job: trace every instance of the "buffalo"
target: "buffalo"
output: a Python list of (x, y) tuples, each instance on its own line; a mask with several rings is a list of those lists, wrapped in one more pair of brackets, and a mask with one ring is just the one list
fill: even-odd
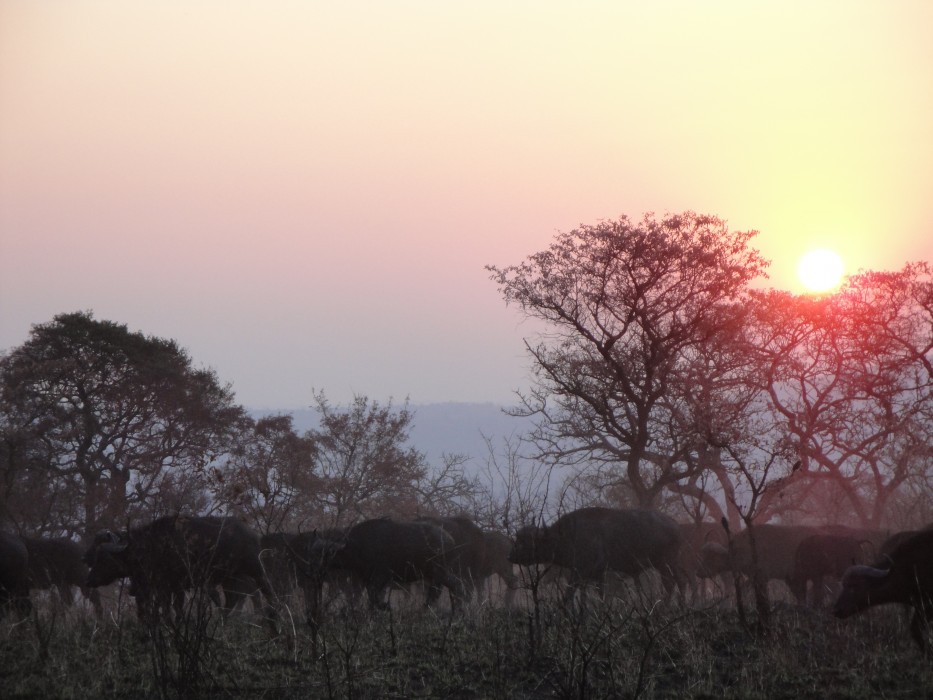
[(757, 553), (758, 567), (764, 581), (769, 581), (775, 579), (783, 581), (790, 587), (793, 579), (796, 553), (801, 541), (818, 532), (815, 528), (807, 526), (791, 526), (763, 524), (755, 526), (751, 531), (747, 529), (740, 532), (732, 538), (731, 548), (718, 542), (708, 542), (701, 548), (701, 559), (697, 574), (702, 578), (710, 578), (731, 571), (737, 574), (751, 578), (754, 573), (754, 566), (750, 532), (754, 532), (755, 548)]
[(506, 587), (505, 602), (507, 606), (512, 604), (515, 593), (519, 586), (519, 579), (514, 572), (512, 562), (509, 561), (509, 556), (512, 546), (512, 540), (504, 533), (493, 531), (484, 531), (485, 545), (483, 559), (477, 577), (477, 585), (487, 582), (491, 576), (498, 575), (503, 581)]
[(838, 581), (850, 566), (863, 563), (863, 541), (847, 535), (825, 534), (820, 533), (808, 536), (800, 542), (796, 551), (793, 570), (789, 583), (791, 590), (798, 601), (806, 602), (808, 582), (812, 582), (813, 604), (818, 607), (822, 604), (825, 577), (830, 577)]
[(933, 613), (933, 531), (923, 529), (900, 542), (891, 552), (873, 566), (856, 565), (849, 568), (842, 578), (842, 589), (833, 607), (833, 614), (843, 620), (870, 607), (891, 603), (899, 603), (912, 608), (914, 612), (910, 626), (911, 636), (921, 650), (927, 650), (923, 633)]
[(698, 574), (702, 564), (704, 546), (709, 543), (716, 543), (724, 547), (727, 547), (727, 534), (719, 522), (703, 522), (683, 523), (679, 525), (682, 541), (679, 560), (685, 579), (693, 600), (699, 600), (701, 592), (701, 585)]
[(299, 584), (297, 573), (291, 554), (295, 547), (295, 539), (298, 535), (286, 532), (276, 532), (262, 535), (260, 541), (261, 553), (260, 558), (267, 577), (274, 591), (280, 598), (290, 596), (292, 592)]
[[(329, 529), (327, 530), (296, 533), (278, 532), (264, 535), (261, 540), (263, 550), (262, 560), (275, 590), (279, 595), (287, 595), (296, 588), (301, 590), (304, 601), (307, 620), (310, 625), (315, 625), (315, 618), (323, 600), (323, 584), (327, 584), (332, 591), (343, 594), (350, 604), (355, 604), (361, 592), (359, 585), (344, 571), (333, 568), (324, 571), (320, 559), (320, 546), (314, 547), (317, 540), (329, 542), (340, 542), (345, 539), (346, 529)], [(317, 560), (312, 562), (311, 558), (316, 556)]]
[(657, 570), (668, 593), (676, 586), (683, 592), (684, 583), (679, 560), (681, 534), (676, 522), (661, 513), (652, 510), (587, 507), (565, 514), (548, 527), (527, 526), (518, 531), (508, 560), (518, 565), (551, 564), (565, 568), (569, 574), (569, 586), (565, 596), (566, 603), (572, 601), (576, 591), (591, 583), (600, 584), (607, 572), (612, 571), (634, 578), (644, 571), (653, 568)]
[(878, 559), (882, 560), (889, 556), (899, 545), (926, 530), (922, 529), (920, 530), (907, 530), (895, 532), (885, 539), (880, 546), (878, 552)]
[(21, 538), (10, 533), (0, 532), (0, 615), (8, 608), (12, 608), (24, 617), (28, 616), (33, 608), (29, 596), (28, 571), (28, 553), (25, 544)]
[(878, 547), (878, 554), (877, 559), (884, 560), (902, 543), (910, 539), (914, 536), (925, 531), (933, 531), (933, 522), (922, 526), (918, 529), (899, 531), (892, 534), (883, 539)]
[[(417, 521), (436, 525), (449, 534), (453, 542), (453, 547), (448, 551), (447, 562), (450, 572), (460, 580), (465, 599), (469, 600), (473, 595), (481, 579), (486, 555), (486, 538), (482, 529), (469, 518), (464, 516), (446, 517), (418, 517)], [(427, 595), (429, 604), (437, 600), (441, 589), (435, 584), (429, 588)]]
[(69, 607), (75, 602), (72, 587), (77, 586), (92, 604), (98, 617), (102, 615), (100, 595), (98, 591), (86, 585), (87, 581), (88, 568), (82, 559), (83, 551), (80, 545), (68, 538), (35, 538), (23, 537), (28, 554), (28, 581), (30, 590), (36, 589), (45, 590), (56, 588), (62, 601)]
[[(456, 574), (457, 560), (454, 552), (455, 544), (452, 536), (439, 526), (427, 521), (404, 522), (386, 518), (365, 520), (351, 527), (340, 540), (317, 535), (300, 554), (298, 561), (303, 573), (319, 590), (326, 575), (335, 570), (344, 572), (366, 590), (371, 609), (389, 609), (386, 592), (391, 584), (407, 584), (422, 580), (429, 588), (445, 586), (451, 592), (452, 604), (455, 610), (466, 596), (463, 582)], [(317, 611), (310, 611), (308, 621), (317, 620)]]
[(272, 591), (259, 559), (260, 547), (258, 536), (238, 520), (232, 518), (167, 516), (118, 536), (108, 533), (98, 537), (85, 556), (85, 561), (90, 567), (86, 584), (92, 588), (105, 585), (121, 578), (130, 578), (130, 592), (136, 600), (140, 618), (147, 621), (157, 620), (160, 613), (168, 615), (173, 608), (179, 617), (183, 611), (185, 590), (206, 590), (216, 604), (221, 604), (215, 592), (218, 585), (224, 587), (225, 595), (222, 605), (227, 613), (243, 598), (245, 584), (250, 583), (272, 601)]

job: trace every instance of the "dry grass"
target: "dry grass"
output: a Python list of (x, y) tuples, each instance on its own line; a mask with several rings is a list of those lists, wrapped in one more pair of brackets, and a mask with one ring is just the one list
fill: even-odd
[(298, 615), (292, 625), (284, 612), (280, 635), (272, 636), (255, 613), (239, 612), (226, 621), (209, 608), (202, 617), (195, 606), (186, 624), (146, 631), (130, 614), (99, 622), (83, 611), (66, 611), (45, 603), (32, 620), (14, 625), (8, 616), (0, 628), (0, 698), (175, 697), (236, 698), (629, 698), (633, 697), (716, 698), (925, 698), (933, 687), (933, 665), (910, 644), (901, 610), (879, 610), (858, 619), (839, 622), (824, 613), (778, 604), (770, 633), (760, 637), (741, 628), (734, 611), (717, 607), (687, 608), (616, 599), (608, 601), (589, 600), (583, 614), (549, 600), (538, 607), (509, 610), (493, 606), (474, 606), (458, 617), (409, 605), (399, 612), (370, 614), (366, 610), (335, 612), (317, 635), (312, 635)]

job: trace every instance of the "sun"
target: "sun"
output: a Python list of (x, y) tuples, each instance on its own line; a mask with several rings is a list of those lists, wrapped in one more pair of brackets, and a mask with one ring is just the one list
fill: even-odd
[(835, 289), (841, 284), (844, 268), (842, 260), (836, 252), (828, 249), (815, 249), (804, 254), (800, 261), (797, 269), (799, 279), (809, 293), (822, 293)]

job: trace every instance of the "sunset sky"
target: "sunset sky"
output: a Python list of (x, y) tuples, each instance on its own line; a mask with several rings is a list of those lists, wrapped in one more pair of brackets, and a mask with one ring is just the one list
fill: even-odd
[(32, 324), (49, 321), (57, 313), (82, 310), (182, 344), (198, 364), (213, 367), (247, 407), (288, 409), (308, 406), (314, 387), (341, 403), (358, 393), (382, 400), (511, 402), (513, 389), (528, 386), (523, 338), (534, 330), (503, 302), (483, 265), (509, 265), (548, 246), (557, 232), (619, 216), (692, 210), (721, 216), (735, 229), (761, 231), (754, 242), (772, 263), (769, 285), (800, 292), (795, 270), (802, 253), (817, 247), (838, 251), (847, 269), (899, 269), (906, 261), (933, 260), (933, 5), (931, 1), (607, 2), (212, 0), (0, 0), (0, 351), (23, 343)]

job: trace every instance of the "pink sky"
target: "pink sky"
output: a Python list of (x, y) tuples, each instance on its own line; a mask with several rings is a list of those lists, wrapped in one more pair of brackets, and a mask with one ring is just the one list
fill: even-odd
[(533, 331), (500, 298), (483, 265), (515, 263), (548, 245), (556, 232), (618, 216), (691, 209), (724, 217), (734, 229), (759, 229), (758, 246), (773, 262), (770, 285), (799, 291), (794, 269), (805, 250), (825, 246), (841, 253), (848, 270), (900, 268), (908, 260), (933, 260), (933, 41), (933, 2), (834, 2), (363, 2), (144, 0), (4, 0), (0, 5), (0, 350), (22, 344), (32, 326), (62, 312), (86, 309), (147, 333), (174, 338), (236, 389), (239, 401), (251, 407), (292, 408), (310, 405), (313, 386), (340, 403), (356, 393), (415, 401), (510, 401), (514, 389), (528, 385), (522, 338)]

